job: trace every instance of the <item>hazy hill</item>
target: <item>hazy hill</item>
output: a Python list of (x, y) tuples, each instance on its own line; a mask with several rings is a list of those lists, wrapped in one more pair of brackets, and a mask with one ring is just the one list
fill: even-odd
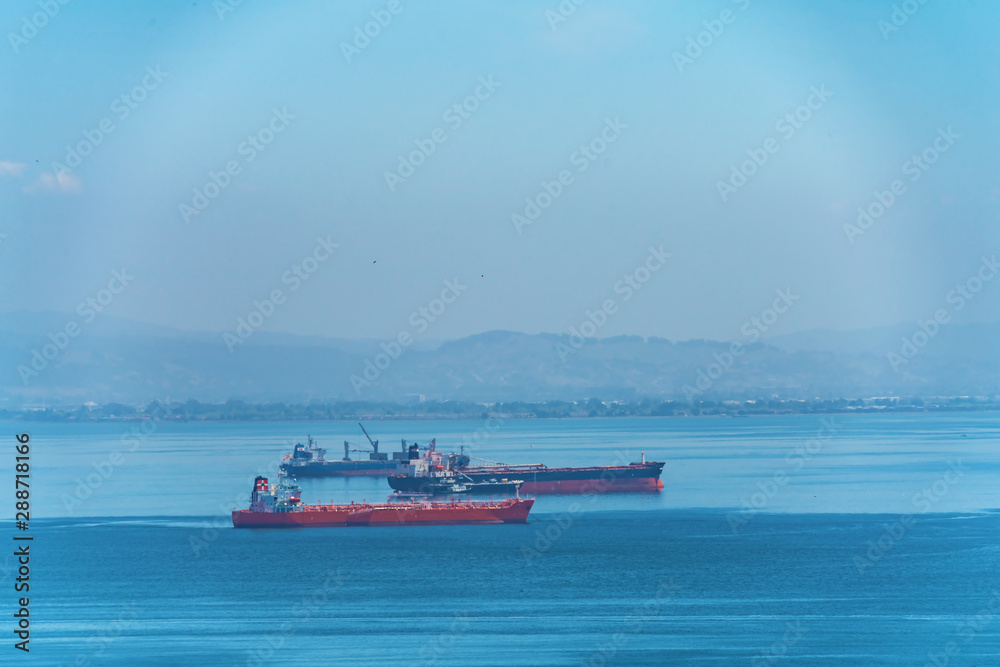
[[(719, 375), (716, 363), (727, 362), (728, 343), (709, 341), (672, 342), (664, 339), (627, 336), (588, 341), (578, 350), (565, 335), (495, 331), (443, 343), (425, 342), (411, 346), (386, 366), (380, 341), (330, 339), (258, 332), (231, 353), (218, 332), (189, 332), (102, 316), (93, 321), (26, 384), (17, 369), (31, 368), (33, 353), (49, 343), (48, 333), (62, 330), (70, 314), (23, 312), (5, 315), (0, 326), (0, 400), (5, 408), (37, 404), (78, 404), (86, 401), (136, 403), (157, 399), (219, 401), (235, 398), (253, 401), (300, 401), (338, 399), (413, 400), (420, 395), (430, 399), (493, 401), (599, 398), (610, 400), (644, 397), (667, 398), (830, 398), (868, 396), (994, 395), (1000, 393), (1000, 353), (994, 345), (998, 324), (946, 326), (897, 373), (890, 365), (885, 353), (899, 350), (901, 336), (913, 334), (913, 326), (853, 332), (814, 331), (781, 336), (751, 346)], [(364, 381), (367, 360), (370, 383)]]

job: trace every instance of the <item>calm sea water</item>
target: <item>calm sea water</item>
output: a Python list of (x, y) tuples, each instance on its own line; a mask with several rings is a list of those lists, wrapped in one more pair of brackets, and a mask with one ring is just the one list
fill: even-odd
[[(640, 457), (667, 461), (662, 494), (538, 498), (529, 525), (235, 531), (225, 515), (249, 495), (249, 477), (274, 465), (290, 442), (310, 432), (336, 456), (344, 439), (363, 441), (354, 423), (161, 425), (132, 437), (132, 425), (2, 424), (9, 434), (28, 431), (32, 438), (32, 663), (42, 664), (423, 665), (903, 664), (1000, 665), (1000, 546), (998, 414), (964, 414), (821, 417), (463, 422), (379, 422), (368, 428), (388, 451), (401, 439), (437, 438), (441, 448), (468, 441), (473, 455), (492, 460), (560, 465), (607, 464)], [(304, 501), (380, 499), (388, 493), (383, 479), (303, 480)], [(13, 480), (13, 448), (0, 461), (1, 479)], [(0, 603), (8, 619), (15, 593), (7, 587)], [(5, 581), (14, 576), (9, 555), (1, 562)], [(12, 501), (1, 508), (9, 520)]]

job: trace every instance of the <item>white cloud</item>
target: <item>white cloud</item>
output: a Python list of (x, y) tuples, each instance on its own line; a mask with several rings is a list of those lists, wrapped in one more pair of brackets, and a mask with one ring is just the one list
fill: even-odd
[(0, 176), (19, 176), (26, 166), (25, 164), (8, 161), (0, 161)]
[(64, 172), (57, 175), (48, 173), (43, 173), (37, 181), (24, 188), (24, 192), (31, 194), (36, 194), (40, 192), (48, 192), (77, 193), (82, 192), (82, 186), (79, 180), (71, 174)]

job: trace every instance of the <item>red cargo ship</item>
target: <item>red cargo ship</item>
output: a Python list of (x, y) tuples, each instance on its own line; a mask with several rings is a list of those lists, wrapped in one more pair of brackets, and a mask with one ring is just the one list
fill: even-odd
[(318, 505), (302, 505), (300, 488), (283, 477), (270, 489), (267, 478), (258, 476), (256, 479), (249, 510), (233, 510), (232, 519), (235, 528), (266, 527), (316, 527), (349, 526), (471, 524), (525, 523), (534, 500), (517, 498), (484, 502), (456, 501), (445, 502), (419, 501), (390, 502), (379, 504), (361, 503)]

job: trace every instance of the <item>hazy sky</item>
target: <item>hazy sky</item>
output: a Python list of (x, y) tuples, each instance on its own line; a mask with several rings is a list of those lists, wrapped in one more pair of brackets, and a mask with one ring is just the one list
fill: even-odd
[[(848, 329), (912, 322), (946, 306), (947, 292), (976, 273), (982, 255), (998, 254), (999, 4), (927, 2), (891, 33), (893, 1), (586, 2), (556, 23), (559, 2), (243, 3), (199, 2), (68, 3), (36, 30), (24, 24), (41, 11), (37, 2), (7, 2), (0, 27), (0, 212), (0, 310), (74, 310), (123, 268), (134, 278), (106, 309), (116, 316), (188, 329), (229, 330), (275, 289), (285, 297), (264, 325), (267, 330), (341, 337), (456, 337), (494, 329), (565, 332), (610, 298), (616, 307), (599, 334), (732, 339), (786, 287), (799, 298), (773, 330)], [(851, 243), (844, 229), (898, 178), (903, 188), (887, 211)], [(466, 289), (422, 332), (409, 316), (432, 302), (454, 278)], [(672, 255), (627, 302), (620, 281), (648, 261), (650, 245)], [(960, 316), (967, 320), (997, 320), (999, 281), (985, 286)], [(717, 184), (754, 153), (763, 164), (724, 200)], [(511, 218), (546, 189), (562, 192), (530, 224), (516, 227)], [(435, 148), (405, 179), (386, 179), (418, 145)], [(228, 182), (198, 215), (182, 214), (211, 179)], [(57, 177), (52, 166), (83, 141), (86, 157)], [(925, 169), (906, 162), (936, 144), (942, 151)], [(307, 258), (308, 281), (285, 273)], [(340, 245), (332, 251), (317, 245), (317, 237)], [(376, 37), (355, 40), (367, 23)], [(593, 160), (578, 151), (594, 145)]]

